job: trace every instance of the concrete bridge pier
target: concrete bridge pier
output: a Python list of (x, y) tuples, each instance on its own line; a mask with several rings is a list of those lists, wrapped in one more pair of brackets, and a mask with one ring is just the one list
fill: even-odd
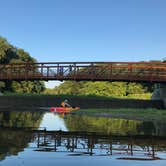
[(158, 83), (155, 85), (155, 89), (151, 98), (153, 100), (162, 100), (164, 103), (164, 108), (166, 108), (166, 82), (165, 84), (163, 83)]

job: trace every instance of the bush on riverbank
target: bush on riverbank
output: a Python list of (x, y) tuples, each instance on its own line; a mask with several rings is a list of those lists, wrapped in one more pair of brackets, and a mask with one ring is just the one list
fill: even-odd
[(46, 94), (50, 94), (61, 95), (61, 94), (68, 95), (68, 94), (75, 95), (83, 95), (88, 96), (86, 95), (104, 96), (116, 98), (126, 98), (145, 99), (150, 99), (153, 91), (154, 85), (150, 83), (144, 83), (124, 82), (118, 82), (98, 81), (94, 81), (96, 82), (88, 81), (77, 82), (75, 81), (65, 81), (65, 82), (61, 84), (53, 89), (47, 89), (43, 92)]

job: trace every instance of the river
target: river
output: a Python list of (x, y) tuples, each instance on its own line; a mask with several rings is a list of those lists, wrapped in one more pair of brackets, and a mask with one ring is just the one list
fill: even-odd
[(47, 112), (20, 111), (18, 112), (14, 111), (10, 112), (3, 110), (0, 114), (0, 166), (30, 166), (28, 165), (34, 166), (38, 165), (42, 166), (51, 165), (96, 165), (94, 166), (103, 165), (141, 165), (156, 165), (164, 166), (166, 163), (166, 122), (156, 121), (150, 121), (132, 120), (116, 118), (99, 117), (83, 115), (73, 115), (69, 114), (64, 116), (58, 114)]

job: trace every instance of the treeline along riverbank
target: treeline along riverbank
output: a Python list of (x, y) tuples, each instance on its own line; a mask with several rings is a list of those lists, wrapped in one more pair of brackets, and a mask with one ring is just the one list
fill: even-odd
[(152, 108), (163, 109), (164, 105), (162, 101), (160, 100), (146, 100), (126, 99), (118, 99), (101, 97), (85, 96), (55, 96), (51, 95), (46, 96), (44, 95), (42, 96), (0, 96), (0, 108), (12, 108), (31, 107), (45, 107), (60, 106), (61, 101), (65, 100), (63, 99), (68, 99), (70, 104), (73, 106), (78, 106), (84, 109), (91, 108)]

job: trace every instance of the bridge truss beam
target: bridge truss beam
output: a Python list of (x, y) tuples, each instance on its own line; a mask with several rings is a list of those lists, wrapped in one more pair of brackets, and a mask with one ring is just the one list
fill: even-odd
[(20, 63), (4, 64), (0, 64), (0, 81), (13, 80), (19, 81), (24, 80), (46, 80), (44, 81), (53, 80), (58, 80), (62, 81), (64, 80), (87, 81), (115, 81), (138, 82), (153, 82), (166, 83), (166, 62), (51, 62), (51, 63), (48, 62), (44, 63)]

